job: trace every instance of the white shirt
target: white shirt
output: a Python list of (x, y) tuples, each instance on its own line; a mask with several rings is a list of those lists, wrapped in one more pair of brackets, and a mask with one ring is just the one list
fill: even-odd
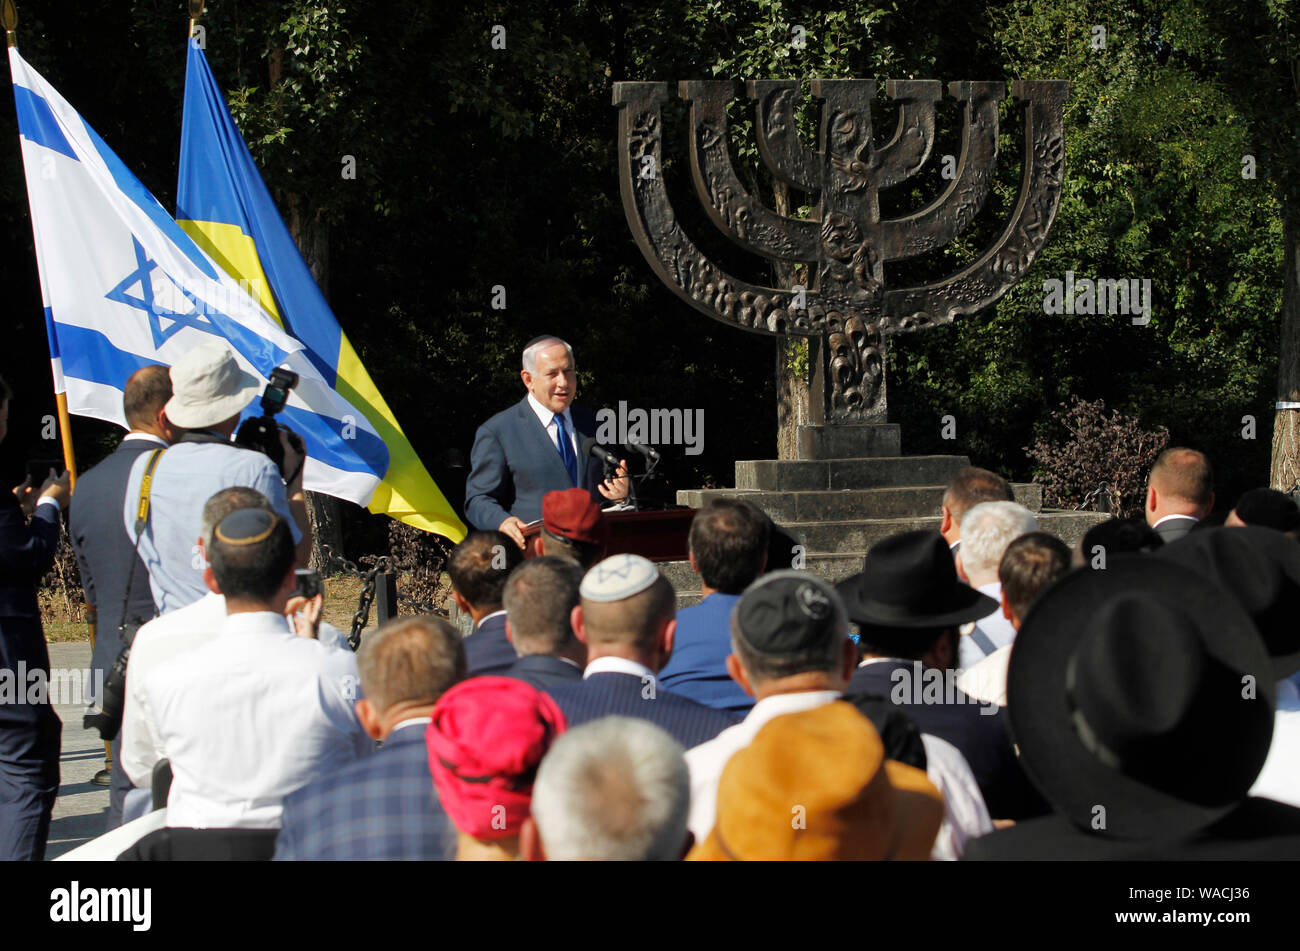
[(1289, 679), (1277, 683), (1277, 704), (1273, 736), (1267, 758), (1249, 794), (1300, 807), (1300, 692)]
[(597, 673), (613, 673), (630, 674), (642, 679), (648, 678), (652, 681), (656, 679), (653, 671), (638, 662), (615, 656), (603, 656), (590, 661), (585, 668), (583, 676), (584, 680)]
[(743, 721), (722, 731), (714, 738), (687, 751), (685, 756), (690, 776), (691, 798), (688, 826), (694, 834), (696, 843), (703, 842), (713, 827), (716, 819), (717, 790), (724, 767), (733, 754), (749, 745), (762, 727), (778, 716), (815, 709), (838, 700), (842, 694), (832, 689), (772, 695), (756, 702)]
[(205, 828), (279, 828), (283, 798), (318, 777), (343, 767), (375, 748), (357, 720), (353, 708), (359, 684), (354, 654), (291, 633), (285, 617), (268, 612), (230, 614), (213, 640), (161, 663), (143, 680), (144, 697), (153, 712), (162, 751), (170, 761), (173, 779), (168, 802), (169, 826)]
[[(127, 671), (124, 710), (121, 731), (120, 761), (132, 783), (139, 788), (151, 788), (153, 767), (164, 757), (157, 724), (143, 687), (152, 671), (170, 658), (202, 646), (217, 637), (226, 619), (225, 599), (222, 595), (209, 592), (205, 597), (186, 607), (151, 620), (139, 629), (133, 641)], [(320, 642), (336, 649), (350, 650), (340, 631), (322, 620), (319, 633)]]
[(957, 686), (968, 695), (978, 700), (995, 704), (1002, 707), (1006, 706), (1007, 679), (1009, 662), (1012, 645), (1002, 647), (962, 673), (958, 679)]
[(939, 737), (923, 733), (921, 737), (927, 757), (927, 776), (943, 796), (945, 815), (931, 853), (933, 860), (954, 861), (962, 857), (966, 840), (991, 833), (994, 828), (978, 784), (964, 755), (954, 745)]
[(1179, 514), (1170, 514), (1159, 519), (1151, 526), (1153, 530), (1165, 522), (1174, 519), (1187, 519), (1196, 522), (1200, 520), (1195, 517)]
[[(997, 649), (1011, 644), (1017, 631), (1003, 614), (1000, 602), (1001, 596), (1001, 585), (998, 580), (978, 586), (977, 590), (999, 602), (998, 606), (988, 615), (974, 623), (992, 642)], [(959, 644), (958, 666), (963, 670), (974, 667), (988, 656), (976, 644), (972, 637), (963, 626)]]
[[(555, 421), (556, 414), (541, 404), (530, 391), (527, 395), (527, 402), (538, 418), (558, 452), (559, 448), (558, 427)], [(576, 431), (573, 425), (570, 409), (566, 408), (563, 413), (565, 424), (575, 458), (579, 458), (579, 445)]]

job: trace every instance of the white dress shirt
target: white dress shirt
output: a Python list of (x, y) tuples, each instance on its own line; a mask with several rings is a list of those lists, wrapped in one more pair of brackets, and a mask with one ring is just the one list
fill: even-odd
[[(1011, 644), (1016, 634), (1015, 628), (1003, 614), (1000, 602), (1001, 596), (1001, 584), (997, 580), (977, 587), (978, 591), (999, 602), (998, 606), (988, 615), (974, 623), (986, 635), (996, 648), (1002, 648)], [(958, 667), (964, 670), (972, 668), (989, 656), (984, 653), (963, 626), (959, 642)]]
[[(135, 787), (151, 789), (153, 768), (164, 756), (157, 725), (143, 686), (154, 669), (171, 658), (206, 644), (218, 636), (227, 617), (224, 596), (210, 592), (204, 598), (176, 611), (160, 616), (141, 626), (133, 641), (127, 671), (124, 710), (121, 731), (120, 762)], [(351, 650), (339, 630), (322, 621), (318, 636), (321, 643), (335, 649)]]
[(714, 738), (687, 751), (685, 756), (690, 776), (691, 798), (688, 826), (694, 834), (696, 843), (703, 842), (713, 827), (716, 819), (717, 790), (724, 767), (734, 753), (750, 745), (761, 728), (776, 717), (814, 709), (840, 699), (840, 692), (833, 690), (818, 690), (773, 695), (757, 701), (742, 721), (722, 731)]
[(355, 717), (353, 705), (359, 693), (355, 655), (291, 633), (285, 617), (269, 612), (229, 614), (215, 639), (158, 664), (143, 681), (144, 697), (153, 713), (162, 750), (170, 761), (173, 777), (168, 803), (168, 825), (179, 827), (216, 828), (279, 828), (283, 798), (313, 780), (345, 766), (375, 748)]
[(962, 673), (957, 682), (957, 687), (974, 699), (1006, 707), (1007, 678), (1009, 662), (1012, 645), (1002, 647)]
[(939, 737), (922, 732), (921, 737), (927, 757), (927, 776), (943, 796), (945, 815), (930, 856), (933, 860), (954, 861), (962, 857), (966, 840), (990, 833), (994, 828), (979, 786), (965, 757), (954, 745)]
[(617, 673), (634, 675), (643, 680), (648, 677), (652, 681), (656, 679), (655, 673), (649, 668), (638, 662), (615, 656), (603, 656), (590, 661), (585, 668), (583, 676), (584, 680), (597, 673)]
[(1278, 681), (1274, 731), (1267, 758), (1249, 794), (1300, 807), (1300, 692), (1291, 680)]
[[(534, 411), (553, 444), (559, 453), (558, 427), (555, 421), (555, 413), (543, 406), (529, 391), (527, 398), (530, 408)], [(570, 409), (566, 408), (563, 413), (565, 424), (575, 458), (579, 460), (579, 472), (582, 468), (579, 452), (580, 446), (571, 416)]]

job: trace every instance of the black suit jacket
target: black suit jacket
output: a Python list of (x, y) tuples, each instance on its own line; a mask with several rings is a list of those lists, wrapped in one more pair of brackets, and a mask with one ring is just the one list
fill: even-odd
[(504, 676), (517, 660), (518, 656), (505, 633), (505, 613), (484, 619), (477, 629), (463, 641), (467, 665), (467, 676)]
[(1177, 540), (1185, 536), (1197, 525), (1199, 520), (1186, 516), (1174, 516), (1165, 521), (1157, 527), (1154, 530), (1166, 544)]
[[(38, 583), (53, 562), (61, 526), (61, 513), (57, 506), (39, 505), (29, 524), (12, 492), (0, 487), (0, 669), (13, 671), (16, 691), (25, 694), (28, 678), (18, 679), (20, 670), (49, 672), (49, 655), (41, 624), (37, 596)], [(0, 760), (10, 764), (14, 771), (29, 774), (37, 785), (54, 788), (58, 786), (61, 722), (49, 703), (0, 702)]]
[(1058, 814), (1030, 820), (967, 842), (963, 858), (974, 861), (1009, 860), (1300, 860), (1300, 809), (1266, 799), (1249, 798), (1228, 815), (1212, 825), (1191, 835), (1143, 840), (1119, 840), (1079, 828)]
[(573, 664), (554, 656), (543, 654), (534, 654), (521, 657), (506, 671), (506, 675), (527, 682), (541, 691), (557, 685), (582, 681), (582, 669)]
[[(902, 706), (921, 731), (949, 741), (965, 756), (981, 790), (991, 817), (999, 819), (1020, 819), (1047, 814), (1049, 807), (1029, 782), (1020, 765), (1007, 730), (1005, 712), (1000, 708), (992, 715), (980, 712), (990, 708), (958, 690), (954, 698), (962, 702), (916, 702), (910, 686), (904, 689), (900, 685), (911, 685), (915, 676), (913, 661), (892, 660), (869, 664), (856, 670), (845, 693), (849, 697), (864, 695), (885, 697)], [(895, 671), (906, 672), (908, 679), (895, 678)]]
[(569, 727), (606, 716), (617, 715), (645, 719), (661, 727), (688, 750), (713, 738), (724, 729), (738, 722), (742, 717), (732, 712), (711, 708), (666, 690), (655, 681), (652, 689), (642, 678), (633, 674), (609, 672), (595, 674), (578, 682), (553, 686), (547, 690), (564, 712)]
[[(114, 452), (79, 477), (70, 505), (69, 529), (76, 553), (87, 603), (97, 611), (97, 632), (90, 667), (106, 674), (119, 653), (121, 645), (118, 633), (128, 578), (132, 577), (126, 616), (150, 620), (157, 614), (150, 588), (148, 569), (135, 551), (134, 540), (127, 531), (122, 518), (127, 480), (133, 464), (140, 454), (162, 447), (147, 439), (131, 439), (121, 443)], [(135, 564), (133, 577), (130, 570), (133, 559)]]
[[(511, 514), (528, 523), (541, 519), (542, 499), (547, 492), (572, 488), (573, 484), (557, 449), (525, 397), (519, 403), (497, 414), (479, 427), (471, 453), (471, 467), (466, 486), (465, 512), (469, 521), (482, 530), (496, 529)], [(592, 458), (578, 458), (580, 486), (587, 489), (599, 505), (606, 501), (597, 488), (603, 480), (603, 464)], [(570, 407), (570, 414), (580, 445), (585, 437), (594, 437), (597, 430), (596, 414), (591, 410), (575, 405)]]

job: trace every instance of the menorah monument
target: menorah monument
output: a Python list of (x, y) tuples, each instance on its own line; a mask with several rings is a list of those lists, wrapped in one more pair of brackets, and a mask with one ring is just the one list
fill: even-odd
[[(909, 528), (935, 528), (945, 483), (970, 460), (961, 455), (901, 456), (898, 426), (887, 423), (885, 340), (892, 334), (944, 325), (996, 302), (1023, 277), (1047, 239), (1060, 200), (1064, 169), (1063, 113), (1069, 84), (1051, 81), (1012, 81), (1022, 127), (1020, 185), (1010, 218), (987, 229), (997, 236), (956, 272), (917, 286), (888, 286), (885, 265), (942, 249), (973, 225), (994, 184), (999, 138), (999, 112), (1008, 90), (1002, 82), (952, 82), (947, 91), (963, 113), (960, 153), (944, 172), (948, 185), (931, 202), (903, 217), (881, 218), (880, 192), (914, 181), (931, 156), (943, 86), (935, 80), (892, 80), (885, 87), (899, 114), (892, 137), (877, 145), (872, 128), (873, 81), (813, 79), (810, 93), (820, 104), (818, 148), (807, 147), (798, 132), (801, 90), (799, 81), (748, 81), (758, 155), (775, 180), (817, 202), (806, 217), (794, 217), (769, 207), (744, 186), (729, 157), (727, 110), (736, 89), (731, 81), (681, 81), (676, 92), (689, 106), (687, 151), (693, 188), (713, 226), (791, 286), (765, 287), (728, 274), (693, 242), (672, 207), (664, 179), (664, 109), (671, 87), (659, 82), (616, 82), (612, 99), (619, 112), (618, 162), (624, 208), (634, 237), (656, 274), (678, 296), (709, 317), (752, 332), (807, 337), (812, 359), (805, 375), (806, 406), (784, 400), (778, 460), (737, 460), (735, 489), (679, 490), (676, 501), (695, 508), (718, 496), (749, 498), (798, 540), (792, 563), (835, 581), (861, 569), (863, 555), (878, 539)], [(1013, 485), (1016, 498), (1037, 513), (1039, 526), (1073, 544), (1102, 517), (1092, 512), (1042, 512), (1040, 485)], [(699, 599), (698, 578), (685, 561), (660, 566), (678, 589), (679, 607)], [(803, 288), (785, 277), (806, 274)]]
[(810, 217), (789, 217), (766, 206), (745, 188), (729, 157), (727, 109), (735, 91), (732, 81), (679, 82), (678, 95), (689, 104), (690, 168), (695, 191), (714, 225), (739, 247), (772, 263), (807, 266), (810, 286), (785, 288), (754, 285), (724, 272), (685, 233), (671, 205), (663, 178), (663, 105), (670, 97), (668, 83), (615, 82), (613, 100), (619, 111), (619, 166), (623, 204), (635, 239), (658, 276), (672, 291), (706, 315), (752, 332), (818, 337), (809, 400), (794, 457), (807, 459), (871, 454), (886, 421), (885, 340), (890, 334), (942, 325), (994, 303), (1023, 276), (1049, 234), (1060, 198), (1064, 166), (1063, 112), (1069, 84), (1057, 81), (1014, 81), (1010, 87), (1023, 115), (1022, 177), (1016, 207), (995, 241), (967, 266), (932, 283), (907, 287), (886, 287), (884, 265), (942, 248), (971, 225), (992, 188), (999, 138), (999, 107), (1007, 92), (1003, 82), (951, 82), (948, 93), (964, 110), (961, 148), (950, 183), (935, 200), (905, 217), (881, 219), (879, 193), (916, 177), (931, 155), (942, 86), (938, 80), (890, 80), (885, 89), (898, 107), (897, 131), (881, 146), (873, 141), (871, 108), (878, 88), (873, 80), (813, 79), (810, 91), (821, 103), (819, 149), (806, 147), (796, 129), (801, 85), (796, 81), (748, 81), (758, 152), (776, 180), (819, 199)]

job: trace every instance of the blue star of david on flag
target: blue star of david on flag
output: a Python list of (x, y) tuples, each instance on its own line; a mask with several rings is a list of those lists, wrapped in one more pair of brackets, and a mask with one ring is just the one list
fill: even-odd
[[(155, 347), (160, 347), (175, 334), (186, 327), (221, 338), (221, 333), (204, 314), (197, 297), (177, 284), (165, 271), (163, 275), (191, 305), (188, 311), (182, 313), (163, 308), (156, 301), (153, 287), (152, 274), (158, 267), (133, 234), (132, 238), (137, 267), (106, 295), (107, 299), (144, 311), (147, 315)], [(140, 288), (140, 296), (131, 296), (127, 291), (138, 284)], [(162, 317), (172, 322), (167, 328), (162, 327)]]

